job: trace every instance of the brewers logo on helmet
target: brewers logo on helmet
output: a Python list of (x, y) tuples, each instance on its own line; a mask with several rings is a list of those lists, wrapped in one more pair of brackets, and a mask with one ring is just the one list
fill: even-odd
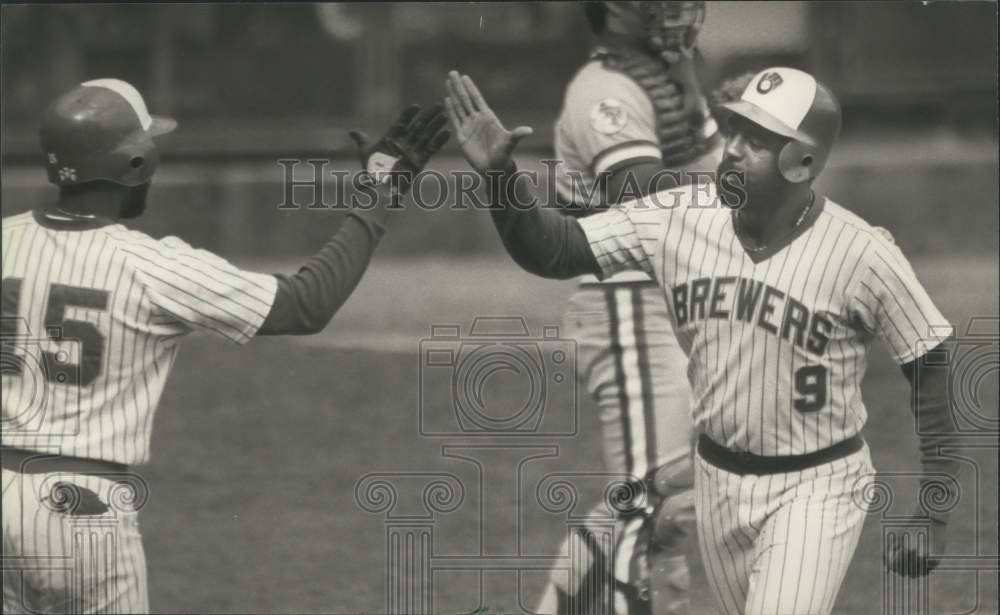
[(773, 67), (759, 72), (748, 84), (739, 100), (721, 105), (723, 109), (742, 116), (770, 131), (790, 139), (779, 155), (779, 170), (788, 181), (796, 183), (815, 178), (824, 167), (839, 133), (841, 122), (841, 107), (831, 91), (809, 74), (793, 68)]
[(85, 82), (58, 98), (44, 113), (40, 128), (41, 145), (46, 158), (46, 167), (49, 181), (59, 186), (73, 185), (96, 180), (105, 180), (128, 186), (137, 186), (149, 181), (159, 161), (159, 153), (152, 138), (172, 131), (178, 125), (174, 119), (150, 115), (141, 94), (129, 83), (116, 79), (98, 79)]

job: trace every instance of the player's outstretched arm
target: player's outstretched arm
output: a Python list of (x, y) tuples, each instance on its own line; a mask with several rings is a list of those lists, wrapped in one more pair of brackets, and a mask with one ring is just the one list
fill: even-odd
[(351, 136), (358, 146), (363, 170), (362, 186), (374, 199), (374, 207), (352, 210), (336, 234), (295, 275), (277, 275), (278, 290), (268, 316), (258, 332), (262, 335), (309, 334), (321, 331), (356, 287), (367, 267), (373, 253), (385, 231), (386, 220), (398, 197), (409, 189), (413, 176), (421, 171), (428, 161), (448, 140), (447, 121), (439, 104), (423, 111), (416, 104), (405, 110), (382, 138), (372, 146), (362, 131), (352, 131)]
[(952, 362), (947, 359), (955, 356), (954, 329), (934, 304), (905, 257), (885, 229), (876, 229), (863, 255), (854, 297), (857, 321), (884, 341), (911, 385), (911, 404), (918, 435), (922, 469), (918, 499), (913, 516), (921, 522), (931, 521), (929, 545), (902, 541), (903, 530), (891, 532), (885, 555), (885, 566), (890, 570), (904, 576), (924, 576), (937, 566), (939, 557), (945, 550), (949, 511), (959, 500), (959, 476), (962, 465), (953, 457), (961, 448), (955, 415), (957, 399), (952, 397)]
[(449, 95), (445, 100), (446, 111), (464, 156), (471, 166), (485, 178), (488, 184), (492, 218), (503, 243), (511, 257), (526, 271), (542, 277), (564, 279), (588, 273), (601, 273), (583, 229), (576, 220), (539, 206), (525, 183), (517, 181), (516, 167), (512, 155), (519, 141), (532, 133), (532, 128), (523, 125), (509, 132), (489, 107), (471, 78), (451, 71), (446, 82)]
[(943, 353), (950, 353), (955, 344), (954, 336), (950, 336), (928, 353), (900, 367), (911, 386), (912, 411), (920, 439), (919, 445), (923, 475), (920, 485), (919, 504), (915, 517), (931, 519), (930, 544), (904, 548), (902, 540), (896, 540), (893, 547), (885, 555), (885, 566), (902, 576), (913, 577), (927, 575), (939, 564), (939, 557), (946, 549), (949, 514), (941, 510), (927, 510), (923, 503), (933, 500), (948, 502), (956, 501), (959, 495), (955, 490), (960, 467), (956, 459), (942, 455), (944, 451), (956, 452), (960, 445), (949, 386), (951, 379), (950, 364), (932, 358)]

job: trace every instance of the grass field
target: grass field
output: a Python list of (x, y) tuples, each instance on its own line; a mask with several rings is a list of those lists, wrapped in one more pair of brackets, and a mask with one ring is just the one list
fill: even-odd
[[(547, 282), (524, 275), (503, 259), (464, 262), (379, 260), (325, 334), (315, 338), (255, 340), (245, 349), (206, 339), (191, 339), (181, 353), (155, 423), (152, 463), (143, 470), (152, 490), (142, 518), (148, 558), (153, 610), (161, 612), (381, 612), (385, 611), (386, 527), (383, 515), (363, 511), (354, 500), (357, 479), (370, 472), (447, 472), (457, 474), (466, 486), (464, 505), (437, 518), (434, 539), (435, 555), (462, 555), (510, 553), (519, 531), (525, 554), (553, 554), (565, 528), (557, 516), (537, 511), (530, 481), (547, 472), (602, 470), (597, 420), (587, 400), (582, 401), (577, 436), (532, 440), (534, 444), (558, 444), (558, 455), (525, 466), (528, 480), (520, 492), (509, 487), (515, 452), (498, 448), (483, 472), (483, 491), (471, 464), (443, 457), (441, 445), (471, 440), (421, 437), (418, 430), (420, 339), (428, 335), (431, 324), (468, 324), (477, 315), (523, 316), (533, 326), (556, 323), (572, 284)], [(916, 451), (905, 380), (881, 350), (873, 358), (864, 387), (870, 418), (866, 433), (880, 472), (915, 471)], [(965, 323), (972, 315), (998, 315), (996, 259), (939, 259), (916, 262), (916, 269), (953, 323)], [(952, 525), (951, 548), (957, 554), (997, 555), (997, 461), (995, 448), (970, 454), (980, 468), (978, 486), (966, 480), (966, 495)], [(836, 613), (882, 613), (879, 518), (872, 515), (838, 601)], [(930, 612), (997, 613), (996, 575), (965, 572), (933, 576)], [(479, 605), (476, 576), (466, 572), (435, 576), (434, 612), (469, 611)], [(485, 604), (494, 612), (519, 613), (513, 574), (489, 572), (484, 579)], [(696, 574), (695, 612), (715, 613), (702, 573)], [(984, 413), (997, 417), (997, 373), (982, 389)], [(424, 390), (425, 408), (450, 408), (448, 390)], [(526, 574), (522, 593), (533, 604), (543, 575)], [(491, 387), (500, 402), (517, 403), (520, 388)], [(488, 442), (507, 447), (531, 442), (497, 436)], [(909, 507), (912, 495), (904, 490), (892, 511)], [(524, 512), (520, 529), (515, 523), (519, 505)], [(894, 613), (918, 612), (898, 606)]]

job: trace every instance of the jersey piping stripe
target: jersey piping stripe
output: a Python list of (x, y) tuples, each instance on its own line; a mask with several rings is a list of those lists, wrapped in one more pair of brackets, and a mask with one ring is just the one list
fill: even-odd
[(639, 142), (611, 148), (600, 155), (595, 159), (594, 168), (595, 175), (599, 175), (610, 168), (626, 161), (633, 159), (645, 159), (662, 160), (662, 154), (660, 150), (655, 144)]
[(656, 415), (658, 411), (662, 413), (677, 412), (676, 408), (656, 408), (654, 404), (653, 387), (653, 382), (650, 370), (649, 345), (646, 335), (645, 312), (640, 289), (634, 286), (631, 290), (631, 298), (633, 309), (633, 317), (641, 393), (644, 423), (646, 456), (646, 469), (655, 469), (658, 465), (658, 451), (656, 445)]
[(634, 465), (632, 438), (632, 432), (630, 424), (630, 415), (627, 410), (629, 402), (625, 379), (625, 375), (621, 357), (622, 353), (622, 344), (619, 335), (620, 330), (618, 308), (614, 288), (607, 288), (604, 293), (609, 317), (610, 339), (610, 349), (614, 358), (616, 388), (619, 396), (619, 416), (623, 439), (625, 470), (626, 475), (633, 475)]
[(633, 296), (630, 288), (615, 289), (619, 329), (618, 337), (622, 351), (621, 359), (627, 396), (627, 404), (622, 410), (629, 415), (629, 425), (632, 430), (631, 441), (633, 449), (632, 458), (633, 466), (632, 473), (636, 478), (643, 479), (650, 468), (647, 459), (648, 452), (644, 397), (642, 389), (643, 383), (640, 377), (640, 369), (638, 357), (638, 334), (633, 317)]

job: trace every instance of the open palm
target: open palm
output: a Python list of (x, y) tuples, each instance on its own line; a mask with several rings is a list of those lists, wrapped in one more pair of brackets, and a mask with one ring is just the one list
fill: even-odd
[(516, 127), (513, 131), (508, 131), (489, 107), (471, 78), (451, 71), (446, 82), (449, 95), (445, 101), (445, 109), (463, 154), (471, 166), (479, 172), (498, 171), (505, 169), (510, 161), (512, 153), (519, 141), (532, 133), (532, 128), (525, 126)]

